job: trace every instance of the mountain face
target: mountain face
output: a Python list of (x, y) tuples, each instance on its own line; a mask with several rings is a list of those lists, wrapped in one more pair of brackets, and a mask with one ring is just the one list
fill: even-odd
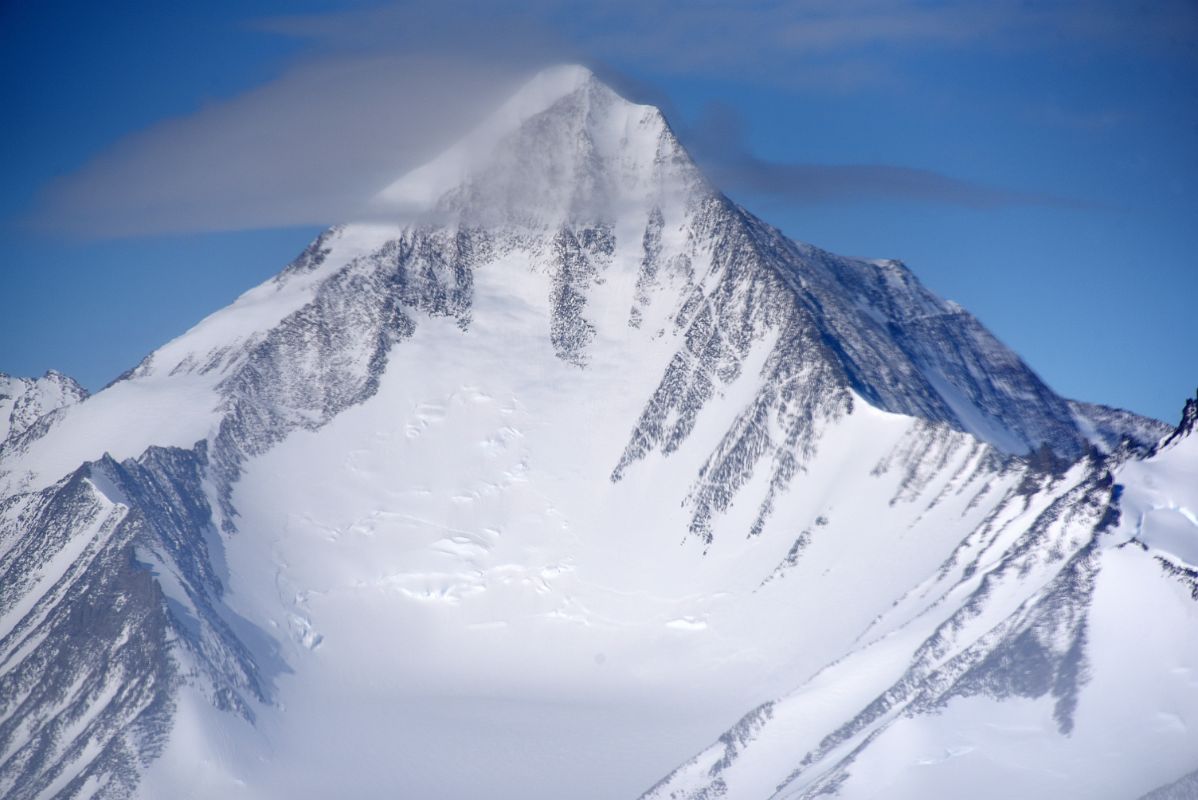
[(1198, 649), (1198, 446), (1185, 423), (1178, 430), (1116, 409), (1062, 399), (965, 310), (928, 292), (901, 262), (848, 259), (793, 241), (720, 194), (696, 168), (657, 109), (625, 101), (580, 67), (541, 72), (474, 133), (375, 197), (376, 221), (332, 227), (281, 273), (155, 352), (92, 398), (63, 376), (1, 383), (0, 499), (0, 795), (7, 797), (478, 797), (679, 798), (942, 796), (1135, 797), (1178, 782), (1195, 769)]

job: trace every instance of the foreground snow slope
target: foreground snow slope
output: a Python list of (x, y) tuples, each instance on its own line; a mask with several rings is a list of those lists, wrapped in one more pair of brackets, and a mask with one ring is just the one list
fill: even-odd
[[(6, 796), (285, 797), (319, 795), (446, 797), (634, 797), (695, 754), (650, 795), (767, 797), (834, 786), (870, 793), (863, 770), (917, 794), (970, 761), (932, 770), (918, 762), (961, 744), (929, 722), (958, 713), (980, 777), (1042, 793), (1114, 770), (1102, 731), (1155, 713), (1164, 695), (1128, 692), (1114, 704), (1102, 659), (1118, 659), (1131, 632), (1108, 607), (1111, 592), (1130, 592), (1162, 607), (1157, 670), (1193, 663), (1178, 631), (1193, 630), (1193, 603), (1175, 589), (1185, 576), (1186, 529), (1139, 535), (1136, 541), (1177, 554), (1176, 573), (1144, 568), (1129, 546), (1118, 509), (1152, 481), (1131, 466), (1169, 429), (1129, 413), (1061, 399), (963, 309), (933, 296), (899, 262), (845, 259), (787, 239), (709, 187), (655, 108), (627, 103), (579, 67), (541, 73), (475, 133), (376, 197), (377, 212), (406, 222), (333, 227), (283, 272), (157, 351), (102, 393), (42, 416), (0, 448), (0, 790)], [(1006, 738), (985, 733), (1008, 718), (1064, 763), (1063, 778), (1016, 773)], [(1172, 781), (1192, 738), (1184, 724), (1164, 727), (1139, 783)], [(928, 746), (908, 759), (900, 711), (918, 724)], [(711, 750), (702, 748), (748, 708), (758, 708)]]
[(999, 526), (980, 529), (933, 577), (879, 620), (857, 649), (793, 691), (754, 710), (712, 745), (647, 793), (646, 798), (805, 798), (831, 792), (843, 797), (1138, 797), (1193, 771), (1195, 764), (1194, 720), (1198, 718), (1198, 611), (1198, 437), (1184, 431), (1148, 458), (1077, 465), (1054, 486), (1037, 493), (1054, 501), (1042, 510), (1031, 495), (1027, 510)]

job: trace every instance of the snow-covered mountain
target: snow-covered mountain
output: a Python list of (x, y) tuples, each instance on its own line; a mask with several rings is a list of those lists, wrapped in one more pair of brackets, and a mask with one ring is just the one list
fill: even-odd
[(543, 71), (455, 147), (379, 192), (372, 221), (330, 228), (284, 271), (160, 349), (89, 399), (61, 377), (18, 417), (13, 401), (0, 455), (0, 792), (4, 797), (376, 797), (665, 798), (949, 795), (1138, 797), (1197, 768), (1198, 456), (1190, 430), (1058, 396), (965, 310), (928, 292), (901, 262), (847, 259), (789, 239), (722, 195), (696, 168), (657, 109), (625, 101), (581, 67)]

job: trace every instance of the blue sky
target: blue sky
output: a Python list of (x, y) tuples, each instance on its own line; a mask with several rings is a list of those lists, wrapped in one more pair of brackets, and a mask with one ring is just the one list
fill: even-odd
[(851, 255), (902, 258), (933, 290), (965, 305), (1064, 395), (1125, 407), (1172, 421), (1198, 381), (1198, 13), (1194, 2), (917, 2), (906, 0), (717, 3), (613, 2), (597, 4), (544, 0), (521, 4), (316, 2), (66, 3), (0, 3), (0, 99), (6, 112), (0, 131), (0, 223), (6, 244), (0, 275), (0, 370), (20, 375), (58, 368), (96, 390), (152, 350), (282, 267), (324, 226), (351, 215), (354, 202), (430, 155), (527, 69), (564, 60), (585, 60), (634, 98), (659, 104), (697, 158), (731, 196), (796, 238)]

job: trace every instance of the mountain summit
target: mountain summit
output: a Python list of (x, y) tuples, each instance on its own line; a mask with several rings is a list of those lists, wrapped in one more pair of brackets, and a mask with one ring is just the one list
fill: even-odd
[[(580, 66), (543, 71), (462, 141), (374, 197), (371, 221), (332, 227), (278, 275), (157, 350), (99, 394), (54, 401), (0, 445), (0, 793), (14, 797), (230, 797), (351, 796), (636, 798), (775, 797), (936, 793), (1137, 796), (1193, 769), (1191, 665), (1195, 571), (1191, 435), (1157, 449), (1170, 428), (1123, 411), (1062, 399), (965, 310), (928, 292), (901, 262), (847, 259), (789, 239), (711, 187), (656, 109), (626, 101)], [(1115, 731), (1133, 771), (1109, 760)], [(1124, 663), (1138, 636), (1141, 660)]]
[(651, 206), (679, 202), (707, 187), (656, 107), (631, 103), (617, 95), (584, 67), (570, 66), (546, 70), (533, 78), (474, 131), (430, 163), (407, 174), (383, 190), (375, 200), (380, 210), (419, 215), (435, 214), (460, 225), (514, 225), (546, 228), (576, 222), (612, 221), (633, 212), (647, 213)]

